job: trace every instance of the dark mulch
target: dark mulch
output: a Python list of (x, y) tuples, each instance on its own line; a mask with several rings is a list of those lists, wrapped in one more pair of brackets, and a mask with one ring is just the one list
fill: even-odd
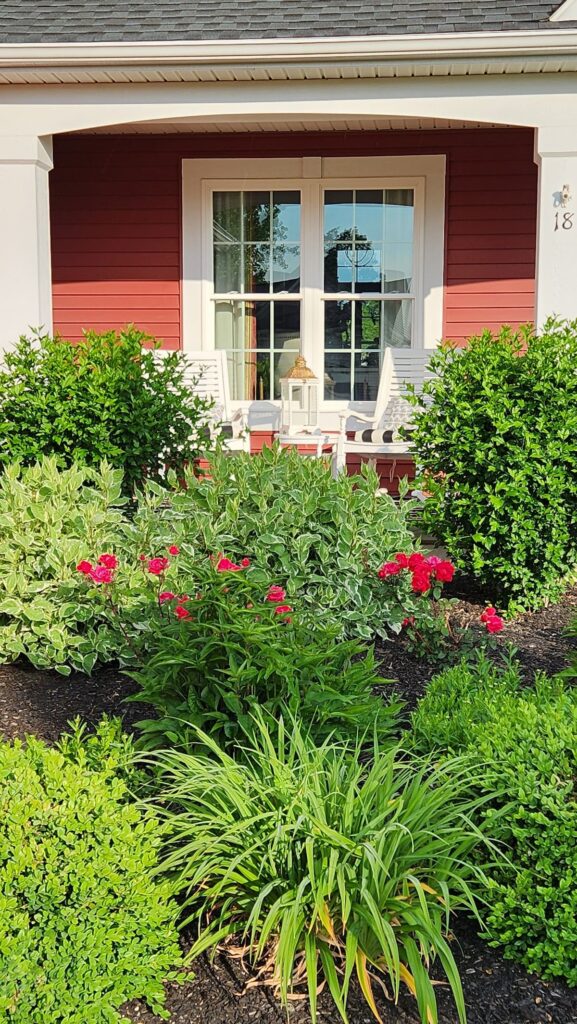
[[(103, 714), (122, 715), (127, 729), (149, 712), (143, 705), (123, 702), (134, 688), (132, 683), (113, 670), (105, 670), (90, 678), (79, 675), (68, 679), (18, 666), (0, 668), (0, 732), (10, 738), (32, 733), (53, 742), (76, 715), (94, 724)], [(577, 1024), (577, 992), (560, 982), (545, 983), (506, 960), (495, 950), (490, 949), (476, 936), (473, 924), (463, 919), (457, 925), (454, 948), (465, 992), (469, 1024)], [(285, 1024), (287, 1017), (268, 988), (246, 986), (250, 978), (239, 962), (219, 953), (212, 964), (205, 956), (194, 964), (194, 978), (182, 985), (168, 986), (168, 1004), (174, 1024)], [(561, 670), (577, 649), (577, 640), (567, 637), (564, 631), (577, 616), (577, 588), (571, 589), (558, 604), (508, 623), (498, 639), (499, 645), (511, 644), (517, 649), (528, 683), (539, 669), (552, 673)], [(411, 656), (400, 640), (377, 647), (382, 676), (392, 681), (409, 706), (414, 706), (437, 668)], [(382, 999), (378, 1002), (384, 1024), (420, 1024), (411, 996), (403, 992), (398, 1008)], [(454, 590), (454, 596), (459, 599), (452, 613), (456, 624), (477, 623), (485, 603), (472, 592)], [(458, 1018), (446, 985), (437, 988), (441, 1024), (458, 1024)], [(350, 1024), (374, 1024), (374, 1019), (356, 990), (350, 1000)], [(160, 1019), (136, 1002), (125, 1010), (132, 1024), (160, 1024)], [(319, 1017), (320, 1024), (342, 1024), (325, 992), (320, 998)], [(305, 1000), (292, 1003), (288, 1017), (292, 1024), (311, 1024)]]

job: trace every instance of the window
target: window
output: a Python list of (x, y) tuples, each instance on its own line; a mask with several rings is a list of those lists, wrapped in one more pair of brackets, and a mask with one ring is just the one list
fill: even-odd
[(299, 191), (260, 191), (213, 192), (213, 272), (215, 315), (215, 347), (227, 350), (232, 397), (236, 399), (280, 399), (280, 378), (292, 364), (301, 347), (300, 322), (301, 318), (300, 269), (301, 234), (300, 225), (301, 204)]
[(400, 189), (354, 189), (325, 191), (323, 208), (324, 228), (324, 391), (326, 400), (340, 399), (373, 402), (377, 396), (383, 353), (387, 346), (410, 347), (412, 338), (414, 234), (414, 189)]
[(388, 346), (419, 349), (435, 346), (442, 334), (444, 199), (445, 158), (441, 156), (417, 157), (289, 157), (281, 159), (185, 160), (183, 166), (183, 314), (184, 348), (223, 349), (227, 354), (232, 400), (241, 403), (257, 402), (252, 423), (267, 427), (276, 422), (272, 403), (280, 400), (280, 381), (300, 351), (322, 383), (326, 425), (338, 424), (338, 410), (350, 404), (373, 404), (378, 391), (383, 354)]

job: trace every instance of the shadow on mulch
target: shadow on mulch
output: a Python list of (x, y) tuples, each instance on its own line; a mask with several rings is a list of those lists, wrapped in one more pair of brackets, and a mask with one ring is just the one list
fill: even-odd
[[(0, 734), (12, 738), (33, 734), (53, 743), (76, 715), (95, 724), (103, 714), (121, 715), (126, 729), (132, 729), (136, 721), (151, 715), (146, 705), (124, 702), (135, 688), (133, 683), (112, 669), (106, 669), (89, 678), (80, 674), (67, 678), (21, 666), (0, 666)], [(560, 982), (546, 983), (506, 960), (497, 951), (489, 949), (476, 935), (474, 924), (462, 919), (456, 925), (454, 950), (464, 989), (469, 1024), (577, 1024), (577, 992)], [(249, 977), (233, 959), (220, 953), (212, 963), (204, 956), (194, 964), (194, 978), (180, 986), (168, 985), (167, 1002), (173, 1024), (287, 1024), (311, 1024), (305, 1000), (294, 1001), (286, 1015), (268, 988), (246, 986)], [(570, 590), (558, 604), (507, 623), (497, 643), (515, 646), (528, 683), (537, 671), (558, 672), (577, 651), (577, 640), (566, 635), (565, 630), (577, 617), (577, 587)], [(381, 675), (391, 681), (410, 709), (421, 697), (429, 680), (439, 669), (411, 656), (401, 640), (376, 645)], [(378, 1001), (383, 1024), (420, 1024), (413, 999), (403, 991), (397, 1008), (382, 998)], [(453, 587), (453, 596), (460, 598), (452, 613), (456, 623), (462, 626), (478, 622), (484, 603), (475, 593), (462, 590)], [(442, 984), (436, 989), (440, 1024), (459, 1024), (448, 986)], [(374, 1020), (357, 989), (352, 990), (350, 1002), (350, 1024), (374, 1024)], [(136, 1001), (124, 1009), (131, 1024), (160, 1024), (160, 1019)], [(319, 1000), (319, 1024), (342, 1024), (325, 992)]]

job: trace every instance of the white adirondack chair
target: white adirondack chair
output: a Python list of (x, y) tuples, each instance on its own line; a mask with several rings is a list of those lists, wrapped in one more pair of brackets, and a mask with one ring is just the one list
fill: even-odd
[[(187, 360), (187, 369), (184, 380), (190, 383), (191, 390), (201, 397), (213, 399), (214, 404), (208, 424), (212, 436), (224, 435), (223, 443), (226, 451), (250, 451), (250, 437), (246, 415), (242, 410), (232, 412), (231, 406), (228, 373), (225, 350), (206, 351), (194, 350), (185, 352)], [(162, 359), (162, 351), (158, 350), (156, 356)]]
[[(429, 355), (408, 350), (388, 347), (385, 350), (374, 414), (368, 415), (349, 410), (344, 411), (340, 417), (340, 430), (333, 464), (336, 473), (345, 468), (347, 455), (355, 453), (372, 458), (382, 455), (398, 455), (409, 453), (411, 449), (410, 442), (399, 438), (398, 428), (409, 425), (412, 409), (405, 396), (405, 385), (409, 383), (420, 389), (428, 374)], [(348, 420), (357, 421), (367, 425), (361, 429), (356, 428), (354, 439), (348, 439)]]

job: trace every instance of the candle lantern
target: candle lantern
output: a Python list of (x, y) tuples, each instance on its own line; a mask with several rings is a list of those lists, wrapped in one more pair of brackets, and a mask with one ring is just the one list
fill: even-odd
[(307, 365), (303, 355), (298, 355), (293, 366), (280, 380), (281, 392), (281, 434), (293, 435), (297, 433), (312, 433), (318, 431), (319, 408), (319, 381), (313, 372)]

